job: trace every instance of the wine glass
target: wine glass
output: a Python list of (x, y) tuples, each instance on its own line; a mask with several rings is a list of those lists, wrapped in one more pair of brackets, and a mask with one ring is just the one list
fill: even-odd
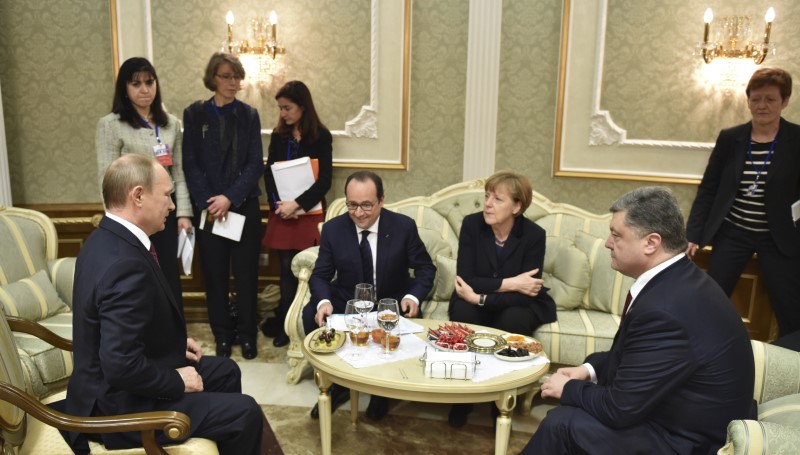
[(361, 283), (356, 285), (354, 299), (356, 302), (356, 310), (364, 317), (365, 324), (369, 329), (369, 324), (366, 324), (366, 316), (363, 315), (369, 312), (374, 308), (375, 296), (374, 285), (367, 283)]
[(380, 327), (386, 331), (385, 348), (378, 357), (386, 359), (393, 356), (389, 349), (389, 343), (391, 335), (391, 331), (398, 325), (399, 319), (399, 309), (397, 300), (395, 299), (385, 298), (387, 299), (381, 299), (377, 308), (377, 320)]
[[(349, 332), (349, 337), (352, 344), (357, 347), (361, 347), (366, 345), (369, 339), (369, 332), (361, 315), (357, 308), (357, 302), (354, 298), (346, 303), (345, 322)], [(359, 349), (354, 349), (348, 355), (348, 359), (357, 360), (362, 358), (362, 354)]]

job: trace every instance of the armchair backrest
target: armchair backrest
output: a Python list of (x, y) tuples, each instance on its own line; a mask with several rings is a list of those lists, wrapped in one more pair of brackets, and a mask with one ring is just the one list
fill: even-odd
[[(26, 383), (13, 334), (7, 322), (4, 314), (0, 310), (0, 383), (12, 385), (22, 390), (26, 390)], [(20, 446), (25, 439), (25, 412), (19, 408), (3, 400), (0, 401), (0, 440), (11, 446)]]
[(40, 270), (48, 271), (48, 262), (57, 259), (57, 232), (51, 220), (45, 215), (37, 211), (13, 207), (7, 207), (0, 205), (0, 259), (0, 285), (11, 283), (30, 276)]

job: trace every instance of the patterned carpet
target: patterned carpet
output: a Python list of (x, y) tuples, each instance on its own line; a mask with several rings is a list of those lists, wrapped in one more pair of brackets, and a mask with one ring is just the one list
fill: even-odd
[[(446, 423), (450, 405), (393, 401), (389, 416), (378, 422), (373, 422), (363, 414), (369, 400), (369, 395), (361, 394), (359, 402), (360, 415), (358, 426), (350, 425), (348, 402), (333, 414), (332, 434), (332, 452), (351, 455), (398, 454), (441, 455), (494, 454), (494, 433), (488, 403), (476, 405), (468, 424), (460, 429), (453, 429)], [(286, 348), (273, 348), (271, 341), (259, 334), (257, 359), (244, 360), (238, 347), (234, 347), (232, 358), (242, 367), (244, 392), (253, 395), (264, 410), (285, 454), (291, 455), (321, 454), (319, 421), (310, 418), (309, 410), (315, 402), (318, 390), (309, 376), (296, 385), (287, 385), (285, 381), (286, 364), (285, 355)], [(514, 415), (508, 453), (516, 454), (524, 447), (542, 417), (554, 404), (537, 398), (530, 416)], [(205, 355), (214, 355), (215, 345), (208, 324), (188, 324), (189, 335), (201, 343)]]

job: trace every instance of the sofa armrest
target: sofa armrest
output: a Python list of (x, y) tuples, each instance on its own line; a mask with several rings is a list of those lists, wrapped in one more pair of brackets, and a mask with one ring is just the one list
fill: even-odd
[(290, 340), (287, 353), (290, 369), (287, 375), (287, 383), (292, 384), (299, 382), (308, 363), (304, 357), (301, 348), (305, 335), (302, 320), (303, 309), (310, 299), (310, 293), (309, 280), (317, 259), (319, 248), (315, 246), (299, 252), (292, 261), (292, 271), (298, 280), (297, 290), (284, 322), (284, 328)]
[(760, 404), (765, 403), (771, 400), (800, 392), (800, 352), (794, 351), (755, 340), (751, 340), (755, 364), (755, 374), (754, 399)]
[(61, 258), (48, 262), (49, 275), (54, 286), (60, 298), (72, 309), (73, 286), (74, 280), (74, 276), (76, 257)]
[(721, 455), (739, 455), (768, 453), (774, 455), (792, 455), (797, 453), (797, 449), (800, 445), (800, 429), (776, 423), (750, 420), (734, 420), (727, 427), (727, 442), (716, 454)]

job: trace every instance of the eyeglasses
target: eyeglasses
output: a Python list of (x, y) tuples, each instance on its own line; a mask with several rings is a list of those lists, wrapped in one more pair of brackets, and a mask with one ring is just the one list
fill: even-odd
[(216, 76), (220, 78), (226, 82), (230, 82), (232, 80), (236, 82), (239, 82), (243, 80), (243, 77), (239, 76), (240, 75), (224, 74), (225, 75), (216, 74)]
[(350, 201), (346, 202), (346, 206), (349, 211), (356, 211), (359, 207), (365, 212), (369, 212), (373, 210), (376, 205), (376, 203), (371, 202), (357, 203)]

